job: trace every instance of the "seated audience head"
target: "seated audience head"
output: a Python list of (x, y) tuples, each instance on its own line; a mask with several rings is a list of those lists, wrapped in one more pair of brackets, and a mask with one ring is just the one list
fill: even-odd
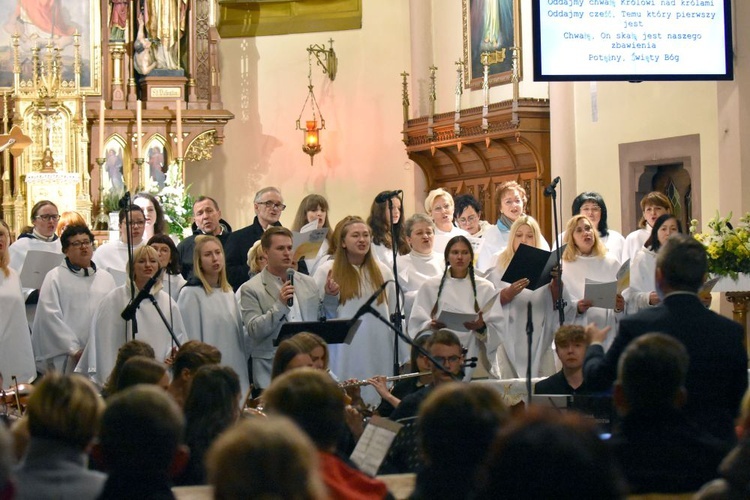
[(482, 207), (479, 201), (473, 196), (469, 194), (464, 194), (455, 198), (455, 204), (454, 217), (457, 226), (472, 235), (476, 234), (481, 228), (480, 223), (482, 215)]
[(564, 369), (573, 370), (582, 369), (586, 351), (590, 341), (583, 326), (577, 325), (562, 325), (555, 334), (554, 341), (556, 349), (556, 353)]
[(292, 338), (281, 341), (278, 346), (273, 359), (271, 377), (272, 380), (284, 373), (291, 370), (303, 367), (313, 367), (312, 357), (303, 346)]
[(172, 382), (170, 385), (170, 393), (173, 387), (178, 385), (186, 398), (193, 376), (200, 367), (207, 365), (215, 365), (221, 363), (222, 355), (220, 351), (214, 346), (195, 340), (191, 340), (182, 344), (175, 357), (171, 366), (172, 376)]
[(580, 256), (597, 256), (602, 257), (608, 252), (592, 222), (584, 215), (579, 214), (572, 217), (567, 223), (564, 242), (567, 246), (564, 249), (562, 257), (564, 261), (571, 262), (575, 261)]
[(57, 226), (55, 233), (60, 237), (67, 227), (72, 225), (87, 226), (85, 219), (78, 212), (74, 211), (66, 211), (61, 214)]
[(267, 256), (261, 245), (261, 240), (257, 240), (252, 246), (248, 252), (247, 259), (247, 264), (250, 270), (250, 272), (253, 276), (261, 272), (265, 267), (267, 263)]
[(166, 391), (169, 386), (169, 377), (166, 365), (155, 360), (142, 356), (134, 356), (126, 361), (122, 367), (117, 381), (116, 392), (120, 392), (135, 385), (142, 384), (151, 384), (159, 387)]
[(458, 379), (462, 378), (464, 361), (463, 347), (460, 340), (454, 332), (446, 329), (441, 329), (434, 333), (428, 341), (429, 351), (432, 356), (447, 369), (451, 373), (447, 373), (438, 367), (433, 362), (431, 369), (434, 385), (438, 385)]
[(63, 253), (71, 265), (81, 268), (90, 268), (93, 254), (93, 248), (94, 236), (86, 225), (69, 225), (62, 233), (60, 240)]
[(302, 332), (293, 336), (293, 340), (297, 343), (300, 348), (310, 355), (314, 368), (327, 371), (329, 366), (329, 352), (328, 345), (325, 340), (316, 334), (308, 332)]
[(219, 436), (210, 448), (206, 458), (209, 482), (213, 487), (215, 500), (241, 500), (252, 498), (303, 500), (321, 500), (327, 497), (325, 488), (319, 473), (317, 452), (311, 440), (290, 420), (277, 416), (264, 419), (253, 419), (242, 421)]
[(447, 470), (455, 469), (451, 473), (460, 474), (456, 469), (472, 472), (485, 456), (496, 432), (508, 418), (508, 412), (498, 391), (488, 386), (456, 383), (446, 383), (437, 388), (426, 398), (419, 411), (419, 440), (426, 464), (430, 467)]
[(668, 197), (663, 193), (656, 191), (652, 191), (644, 196), (641, 200), (640, 204), (642, 211), (642, 216), (639, 222), (639, 227), (641, 228), (652, 227), (658, 217), (666, 213), (673, 213), (673, 207)]
[(587, 217), (598, 231), (601, 237), (605, 237), (608, 235), (607, 214), (607, 207), (601, 195), (595, 192), (582, 192), (573, 200), (571, 214), (576, 215), (581, 214)]
[(429, 347), (432, 336), (432, 330), (426, 329), (418, 333), (410, 350), (410, 368), (411, 372), (431, 372), (432, 364), (426, 356), (421, 353), (417, 346), (423, 348), (429, 352)]
[(187, 421), (188, 433), (192, 427), (197, 427), (202, 432), (208, 432), (212, 429), (224, 429), (237, 420), (240, 414), (241, 389), (238, 375), (230, 366), (207, 365), (198, 369), (193, 378), (190, 390), (184, 407), (184, 411)]
[(12, 441), (10, 433), (3, 423), (0, 421), (0, 500), (12, 500), (15, 495), (15, 487), (12, 478), (12, 473), (14, 464), (12, 451), (13, 447)]
[(663, 214), (657, 218), (653, 225), (650, 235), (644, 244), (644, 247), (654, 252), (658, 252), (672, 234), (679, 233), (683, 233), (682, 225), (679, 219), (675, 216), (671, 214)]
[(215, 199), (207, 196), (200, 196), (193, 202), (193, 210), (194, 222), (197, 228), (204, 234), (210, 234), (216, 236), (220, 235), (223, 230), (221, 223), (221, 212)]
[(321, 451), (333, 451), (345, 426), (345, 409), (344, 393), (328, 374), (312, 368), (301, 368), (284, 374), (274, 379), (264, 394), (266, 411), (271, 415), (280, 414), (290, 418), (305, 431)]
[(618, 361), (618, 376), (614, 390), (614, 401), (617, 408), (623, 415), (632, 412), (657, 414), (673, 408), (678, 408), (684, 405), (686, 398), (685, 382), (689, 363), (689, 356), (685, 347), (674, 337), (659, 333), (651, 333), (638, 337), (629, 343)]
[(181, 270), (181, 266), (179, 253), (172, 239), (167, 234), (155, 234), (148, 240), (147, 245), (156, 249), (159, 257), (159, 266), (165, 269), (168, 274), (177, 275)]
[(656, 259), (656, 269), (655, 273), (657, 290), (665, 294), (675, 291), (682, 291), (696, 293), (703, 283), (707, 270), (707, 257), (706, 250), (702, 243), (689, 236), (681, 234), (676, 234), (671, 236), (661, 248)]
[(122, 345), (118, 350), (118, 352), (114, 367), (107, 380), (104, 386), (104, 394), (109, 395), (113, 394), (116, 390), (119, 376), (123, 366), (129, 359), (135, 356), (143, 356), (151, 359), (155, 359), (155, 353), (151, 345), (139, 340), (131, 340)]
[(603, 500), (624, 498), (625, 485), (610, 450), (599, 437), (593, 423), (585, 420), (583, 416), (573, 413), (562, 414), (545, 408), (532, 407), (526, 412), (518, 415), (502, 428), (495, 438), (479, 476), (476, 500), (496, 499), (500, 494), (503, 499), (518, 500), (531, 498), (565, 500)]
[(316, 220), (318, 229), (325, 228), (331, 228), (328, 216), (329, 210), (329, 204), (324, 196), (317, 194), (309, 194), (302, 199), (299, 206), (291, 228), (294, 231), (298, 232), (306, 225)]
[(187, 461), (189, 452), (184, 445), (184, 418), (177, 404), (160, 388), (150, 385), (138, 385), (127, 389), (109, 399), (102, 418), (98, 444), (94, 448), (95, 456), (111, 475), (127, 475), (135, 480), (142, 476), (154, 477), (173, 476), (179, 473)]
[(44, 377), (31, 394), (27, 408), (29, 432), (31, 437), (57, 441), (81, 451), (85, 451), (91, 443), (99, 426), (100, 419), (105, 406), (92, 383), (83, 377), (76, 375), (64, 375), (52, 371)]

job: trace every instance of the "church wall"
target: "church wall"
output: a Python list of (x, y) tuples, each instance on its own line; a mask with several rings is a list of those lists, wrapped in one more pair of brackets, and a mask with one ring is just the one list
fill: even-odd
[[(281, 218), (283, 225), (291, 225), (299, 202), (307, 194), (318, 193), (327, 197), (331, 206), (331, 220), (336, 221), (349, 214), (367, 215), (374, 196), (381, 190), (401, 188), (406, 192), (405, 207), (407, 213), (413, 212), (414, 167), (406, 156), (402, 141), (401, 72), (410, 67), (409, 4), (400, 0), (363, 0), (363, 29), (346, 31), (222, 40), (220, 45), (222, 98), (226, 108), (237, 117), (227, 125), (225, 144), (215, 149), (211, 160), (190, 164), (186, 171), (187, 182), (194, 184), (190, 192), (214, 195), (220, 203), (224, 217), (237, 229), (250, 223), (254, 215), (252, 201), (255, 191), (267, 185), (274, 185), (281, 189), (288, 207)], [(295, 130), (295, 124), (307, 94), (308, 59), (306, 49), (309, 45), (326, 43), (332, 37), (339, 64), (337, 77), (332, 83), (313, 62), (312, 76), (314, 91), (326, 122), (326, 129), (321, 132), (322, 152), (316, 155), (312, 167), (309, 157), (301, 151), (302, 132)], [(311, 115), (309, 103), (301, 121)]]

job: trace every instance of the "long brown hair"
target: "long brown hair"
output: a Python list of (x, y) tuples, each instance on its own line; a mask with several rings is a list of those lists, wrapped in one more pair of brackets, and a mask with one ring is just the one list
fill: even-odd
[(307, 211), (313, 211), (319, 208), (325, 211), (326, 215), (323, 227), (330, 230), (331, 226), (329, 220), (329, 204), (324, 196), (317, 194), (309, 194), (302, 199), (299, 206), (293, 223), (291, 227), (292, 230), (299, 232), (302, 227), (308, 224), (307, 215)]
[[(387, 203), (380, 203), (373, 201), (367, 223), (370, 227), (372, 231), (372, 243), (383, 246), (389, 249), (393, 249), (392, 236), (392, 228), (390, 211)], [(397, 250), (400, 255), (408, 254), (411, 250), (406, 240), (402, 225), (404, 224), (398, 224), (398, 241)], [(404, 217), (403, 210), (403, 204), (399, 209), (400, 216), (399, 221), (403, 222)], [(383, 194), (388, 192), (380, 192)]]
[[(346, 250), (342, 244), (351, 225), (361, 223), (370, 228), (359, 216), (347, 216), (338, 223), (335, 230), (336, 242), (336, 248), (332, 270), (332, 277), (340, 287), (340, 303), (344, 304), (349, 300), (359, 297), (362, 291), (362, 284), (360, 275), (349, 262)], [(374, 288), (379, 288), (384, 282), (384, 278), (376, 260), (373, 256), (370, 248), (365, 257), (362, 268)], [(384, 294), (380, 294), (377, 300), (377, 304), (382, 304), (385, 300)]]

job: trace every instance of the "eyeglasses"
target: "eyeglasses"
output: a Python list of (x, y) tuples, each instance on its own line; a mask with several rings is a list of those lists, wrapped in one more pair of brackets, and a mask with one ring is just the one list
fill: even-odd
[(134, 222), (131, 222), (130, 225), (132, 227), (144, 227), (146, 223), (144, 222), (146, 221), (138, 221)]
[(92, 246), (93, 242), (90, 240), (81, 240), (79, 241), (74, 241), (69, 243), (70, 246), (75, 248), (88, 247)]
[(275, 209), (281, 211), (285, 210), (286, 206), (285, 204), (281, 203), (275, 203), (272, 201), (268, 201), (264, 202), (260, 202), (257, 204), (261, 205), (263, 205), (268, 209)]
[(454, 364), (461, 360), (461, 356), (457, 356), (453, 355), (455, 356), (445, 357), (434, 357), (434, 359), (443, 365), (448, 364)]
[(465, 218), (459, 218), (458, 221), (461, 224), (471, 224), (477, 221), (478, 217), (473, 215)]
[(60, 215), (56, 214), (46, 214), (42, 215), (39, 215), (34, 218), (37, 220), (42, 220), (46, 222), (50, 222), (51, 221), (56, 222), (60, 219)]

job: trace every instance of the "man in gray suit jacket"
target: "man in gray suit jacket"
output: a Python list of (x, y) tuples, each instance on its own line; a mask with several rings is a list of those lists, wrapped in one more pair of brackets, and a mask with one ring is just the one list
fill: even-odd
[(317, 321), (322, 317), (331, 318), (337, 315), (339, 286), (329, 276), (324, 290), (319, 290), (314, 280), (308, 276), (293, 271), (293, 280), (289, 280), (288, 273), (292, 265), (293, 251), (292, 233), (287, 228), (271, 226), (263, 234), (260, 241), (267, 258), (267, 267), (239, 288), (238, 295), (243, 321), (249, 336), (252, 361), (253, 383), (257, 389), (265, 389), (269, 386), (272, 363), (276, 348), (273, 344), (283, 324), (292, 321)]

